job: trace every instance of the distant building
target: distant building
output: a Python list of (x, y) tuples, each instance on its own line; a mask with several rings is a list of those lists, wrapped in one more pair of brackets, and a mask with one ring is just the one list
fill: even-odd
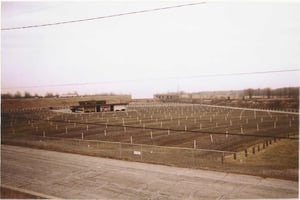
[(171, 93), (169, 94), (156, 94), (154, 95), (154, 99), (166, 102), (168, 101), (172, 102), (173, 101), (177, 101), (179, 99), (180, 95), (176, 93), (177, 94)]
[(61, 94), (60, 97), (63, 98), (74, 97), (78, 97), (79, 95), (75, 92), (73, 93)]
[(93, 100), (89, 101), (79, 101), (79, 105), (73, 106), (70, 107), (71, 111), (74, 112), (101, 112), (118, 111), (125, 111), (127, 107), (128, 104), (126, 103), (108, 103), (104, 100), (97, 101)]

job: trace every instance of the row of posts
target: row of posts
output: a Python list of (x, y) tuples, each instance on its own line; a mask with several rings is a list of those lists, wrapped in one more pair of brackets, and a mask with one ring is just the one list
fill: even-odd
[[(261, 150), (266, 148), (270, 145), (272, 145), (273, 142), (276, 143), (277, 141), (277, 140), (275, 137), (273, 141), (271, 141), (273, 140), (268, 140), (264, 141), (262, 145), (262, 149), (261, 148), (261, 144), (256, 145), (258, 146), (253, 146), (251, 149), (252, 154), (255, 154), (256, 152), (260, 152)], [(248, 157), (249, 151), (248, 153), (248, 149), (245, 149), (244, 152), (245, 157)]]

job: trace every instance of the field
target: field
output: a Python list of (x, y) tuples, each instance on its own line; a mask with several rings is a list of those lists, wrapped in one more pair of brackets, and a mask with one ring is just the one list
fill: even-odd
[[(298, 173), (298, 158), (298, 149), (299, 115), (295, 113), (286, 113), (263, 110), (239, 109), (204, 105), (176, 103), (131, 103), (126, 112), (86, 113), (72, 113), (67, 110), (31, 109), (2, 112), (2, 143), (22, 145), (91, 155), (146, 162), (197, 168), (204, 168), (239, 172), (291, 179), (295, 179)], [(275, 171), (286, 170), (291, 173), (276, 175), (271, 163), (280, 163), (284, 161)], [(293, 160), (297, 159), (297, 162), (289, 161), (288, 156)], [(270, 167), (269, 174), (267, 169), (262, 169), (266, 166)], [(238, 170), (246, 166), (248, 170)], [(285, 150), (288, 147), (292, 148), (290, 152)], [(271, 148), (273, 153), (277, 151), (276, 155), (270, 153)]]
[(69, 97), (61, 98), (31, 98), (9, 99), (2, 99), (1, 106), (2, 113), (3, 112), (11, 112), (26, 109), (32, 110), (33, 109), (47, 108), (51, 107), (58, 108), (68, 108), (73, 105), (78, 105), (78, 102), (81, 101), (95, 100), (99, 99), (108, 101), (112, 103), (120, 103), (127, 102), (131, 101), (131, 96), (127, 95), (92, 95), (88, 96)]

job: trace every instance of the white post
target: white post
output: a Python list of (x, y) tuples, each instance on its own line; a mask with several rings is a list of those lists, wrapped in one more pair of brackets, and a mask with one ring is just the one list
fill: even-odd
[(243, 134), (244, 133), (243, 128), (241, 125), (241, 134)]
[(88, 131), (89, 129), (87, 124), (86, 130)]
[(65, 133), (67, 134), (68, 133), (67, 126), (65, 129)]
[(168, 128), (168, 135), (170, 135), (170, 130)]
[(226, 138), (228, 138), (228, 128), (226, 128)]
[(162, 129), (162, 122), (161, 120), (160, 126)]
[(124, 125), (124, 132), (126, 132), (126, 127)]
[(131, 135), (130, 140), (131, 145), (133, 143), (133, 139)]
[(106, 136), (106, 129), (104, 129), (104, 136)]
[(185, 131), (187, 131), (187, 126), (185, 124)]
[(230, 118), (230, 126), (232, 126), (232, 120)]
[(198, 148), (196, 146), (196, 140), (194, 140), (194, 149)]
[(210, 135), (211, 143), (213, 143), (213, 137), (211, 133)]
[(81, 139), (83, 140), (83, 136), (84, 138), (83, 133), (82, 131), (82, 133), (81, 137), (82, 135)]
[(218, 123), (216, 121), (216, 127), (218, 127)]
[(150, 133), (151, 139), (153, 139), (152, 130)]

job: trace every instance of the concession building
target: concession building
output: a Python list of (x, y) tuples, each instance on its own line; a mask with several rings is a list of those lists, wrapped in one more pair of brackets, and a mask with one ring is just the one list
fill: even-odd
[(74, 112), (101, 112), (118, 111), (125, 111), (127, 107), (128, 103), (108, 103), (104, 100), (97, 101), (95, 100), (92, 100), (88, 101), (79, 101), (79, 105), (73, 106), (70, 107), (71, 111)]

